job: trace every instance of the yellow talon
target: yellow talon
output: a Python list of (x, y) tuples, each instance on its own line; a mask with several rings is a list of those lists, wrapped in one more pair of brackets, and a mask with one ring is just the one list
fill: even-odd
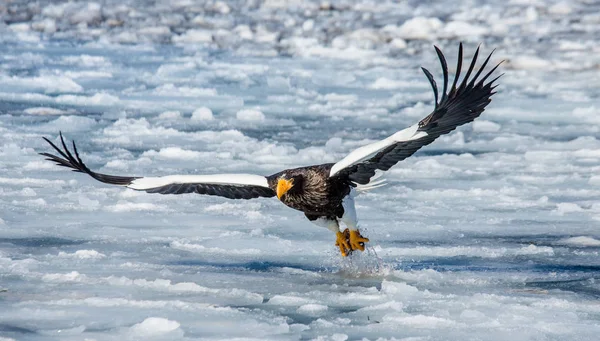
[(338, 246), (343, 257), (347, 257), (355, 250), (364, 251), (365, 247), (365, 243), (369, 242), (369, 239), (362, 236), (358, 230), (352, 230), (346, 229), (342, 232), (336, 232), (337, 241), (335, 245)]
[(337, 239), (335, 245), (339, 247), (341, 254), (343, 257), (347, 257), (352, 250), (348, 241), (348, 229), (346, 229), (343, 233), (338, 231), (336, 234)]
[(362, 236), (358, 230), (353, 230), (349, 232), (349, 242), (352, 250), (357, 250), (364, 251), (365, 247), (364, 244), (370, 241), (369, 240), (369, 239)]

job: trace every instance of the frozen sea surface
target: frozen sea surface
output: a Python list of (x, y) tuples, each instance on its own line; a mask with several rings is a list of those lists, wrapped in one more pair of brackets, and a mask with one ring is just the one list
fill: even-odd
[[(598, 340), (600, 322), (600, 7), (595, 1), (455, 1), (451, 6), (425, 1), (348, 1), (325, 3), (306, 1), (172, 1), (30, 2), (19, 0), (0, 4), (0, 249), (0, 340), (418, 340)], [(419, 65), (440, 76), (433, 43), (444, 49), (453, 72), (459, 40), (465, 43), (467, 58), (480, 42), (484, 54), (496, 47), (495, 62), (506, 58), (498, 94), (479, 120), (445, 136), (387, 172), (388, 185), (356, 199), (362, 228), (371, 241), (369, 251), (341, 260), (330, 232), (312, 225), (302, 215), (271, 199), (240, 201), (193, 195), (159, 196), (107, 186), (44, 161), (37, 153), (50, 150), (41, 137), (56, 139), (59, 130), (76, 141), (89, 166), (102, 172), (129, 175), (199, 174), (225, 172), (274, 173), (282, 168), (335, 161), (356, 147), (388, 135), (420, 119), (431, 110), (433, 96)]]

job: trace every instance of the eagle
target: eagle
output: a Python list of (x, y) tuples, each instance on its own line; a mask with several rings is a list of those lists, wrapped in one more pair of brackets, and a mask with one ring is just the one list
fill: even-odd
[[(47, 159), (76, 172), (85, 173), (103, 183), (122, 186), (135, 190), (163, 194), (178, 194), (193, 193), (225, 197), (231, 199), (249, 199), (261, 197), (276, 197), (284, 204), (305, 214), (309, 221), (332, 231), (336, 236), (336, 245), (344, 258), (356, 250), (364, 251), (368, 239), (360, 234), (355, 206), (355, 197), (359, 189), (370, 189), (380, 186), (382, 181), (377, 179), (381, 172), (388, 170), (397, 163), (409, 157), (422, 147), (432, 143), (437, 137), (479, 117), (489, 103), (496, 87), (494, 83), (502, 74), (488, 81), (501, 62), (482, 75), (494, 51), (488, 55), (479, 68), (475, 67), (479, 52), (478, 47), (463, 78), (459, 84), (463, 55), (462, 42), (458, 49), (458, 59), (455, 76), (450, 87), (447, 62), (441, 50), (434, 46), (443, 73), (443, 88), (440, 96), (434, 77), (427, 69), (421, 67), (433, 90), (435, 104), (432, 112), (414, 125), (399, 131), (384, 139), (358, 148), (336, 163), (329, 163), (289, 169), (267, 176), (247, 174), (177, 175), (155, 177), (117, 176), (98, 173), (89, 169), (82, 160), (73, 140), (71, 151), (60, 132), (60, 148), (48, 139), (43, 138), (59, 154), (39, 153)], [(346, 227), (342, 232), (340, 223)]]

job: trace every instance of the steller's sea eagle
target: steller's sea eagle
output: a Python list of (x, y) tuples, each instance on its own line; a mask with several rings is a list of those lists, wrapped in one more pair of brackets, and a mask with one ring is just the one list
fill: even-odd
[[(364, 250), (364, 244), (370, 240), (360, 235), (354, 203), (355, 188), (366, 185), (376, 187), (375, 175), (377, 170), (386, 171), (400, 161), (410, 156), (422, 147), (431, 143), (438, 137), (453, 130), (458, 126), (472, 121), (480, 115), (491, 100), (495, 87), (494, 83), (500, 76), (487, 82), (500, 63), (480, 78), (492, 54), (490, 54), (472, 77), (479, 51), (477, 48), (466, 74), (459, 84), (464, 49), (460, 43), (456, 71), (452, 85), (448, 88), (448, 70), (445, 58), (439, 48), (435, 47), (443, 73), (443, 89), (439, 99), (437, 84), (428, 69), (422, 68), (433, 89), (435, 104), (433, 112), (417, 123), (380, 141), (358, 148), (338, 162), (284, 170), (269, 176), (241, 174), (195, 175), (174, 175), (158, 177), (144, 177), (116, 176), (97, 173), (89, 169), (81, 159), (73, 141), (71, 153), (60, 133), (61, 148), (44, 138), (59, 154), (41, 153), (49, 160), (78, 172), (85, 173), (99, 181), (150, 193), (173, 194), (194, 193), (220, 196), (232, 199), (246, 199), (275, 196), (287, 206), (303, 212), (311, 222), (329, 229), (336, 234), (336, 243), (342, 255), (346, 256), (355, 250)], [(340, 221), (347, 227), (342, 233), (339, 227)]]

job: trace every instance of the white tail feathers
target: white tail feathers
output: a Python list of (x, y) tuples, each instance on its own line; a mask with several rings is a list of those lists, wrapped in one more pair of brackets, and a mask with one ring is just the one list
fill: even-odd
[(381, 177), (385, 174), (377, 169), (375, 176), (371, 177), (369, 184), (360, 185), (362, 184), (356, 184), (356, 189), (358, 193), (363, 192), (371, 190), (387, 185), (387, 180)]

